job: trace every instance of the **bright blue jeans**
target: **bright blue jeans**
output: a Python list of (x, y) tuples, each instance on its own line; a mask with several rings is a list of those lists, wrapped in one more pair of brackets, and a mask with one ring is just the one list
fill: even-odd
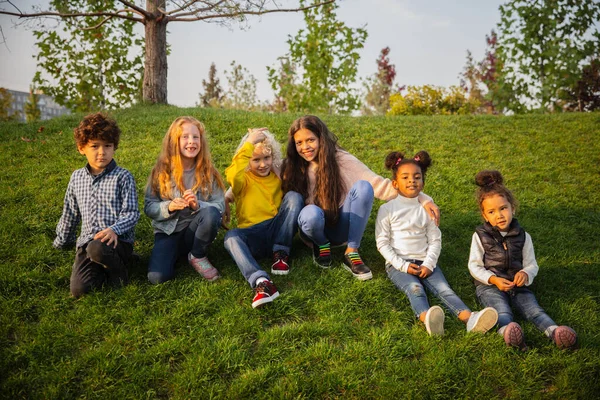
[(325, 213), (321, 208), (315, 205), (308, 205), (302, 209), (298, 218), (298, 222), (300, 231), (311, 240), (318, 245), (322, 245), (329, 242), (335, 245), (348, 242), (348, 247), (355, 248), (359, 248), (372, 208), (374, 197), (374, 192), (370, 183), (363, 180), (359, 180), (352, 187), (348, 193), (344, 202), (339, 211), (339, 218), (335, 226), (326, 226), (325, 221)]
[(476, 290), (476, 294), (479, 301), (486, 307), (493, 307), (498, 313), (498, 327), (500, 328), (513, 321), (513, 314), (511, 309), (511, 305), (526, 319), (534, 324), (540, 331), (545, 332), (550, 326), (557, 325), (539, 305), (532, 291), (525, 287), (516, 287), (507, 292), (501, 291), (494, 285), (477, 285)]
[[(416, 276), (398, 270), (389, 264), (385, 267), (389, 277), (396, 287), (405, 293), (417, 318), (424, 312), (430, 308), (425, 289), (426, 287), (436, 297), (441, 300), (446, 307), (456, 316), (462, 312), (469, 309), (453, 290), (448, 283), (441, 269), (438, 265), (429, 277), (423, 279)], [(412, 260), (413, 263), (420, 265), (422, 261)]]
[(246, 228), (231, 229), (225, 236), (224, 245), (251, 287), (255, 287), (255, 283), (258, 278), (263, 277), (270, 279), (268, 274), (260, 268), (256, 258), (269, 256), (273, 252), (282, 250), (289, 254), (293, 237), (297, 229), (297, 221), (300, 211), (304, 205), (304, 200), (299, 193), (291, 191), (285, 194), (277, 215), (273, 218)]
[(183, 230), (170, 235), (163, 233), (155, 233), (154, 246), (150, 258), (148, 270), (148, 280), (154, 284), (162, 283), (171, 279), (174, 277), (175, 264), (178, 257), (191, 252), (194, 257), (202, 258), (206, 256), (207, 247), (213, 242), (217, 235), (221, 222), (221, 213), (217, 208), (209, 206), (199, 210), (190, 224)]

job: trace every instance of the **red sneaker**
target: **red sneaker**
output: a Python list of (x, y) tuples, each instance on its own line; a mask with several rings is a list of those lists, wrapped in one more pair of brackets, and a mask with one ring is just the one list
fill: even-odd
[(256, 308), (261, 306), (272, 301), (279, 296), (279, 292), (275, 286), (271, 281), (267, 280), (258, 284), (255, 289), (255, 295), (252, 303), (252, 307)]
[(520, 325), (515, 322), (510, 322), (506, 327), (503, 334), (504, 340), (507, 346), (512, 347), (516, 347), (523, 351), (527, 350), (527, 347), (524, 341), (524, 334)]
[(280, 250), (273, 253), (273, 263), (271, 269), (272, 274), (277, 275), (287, 275), (289, 272), (288, 255), (284, 250)]

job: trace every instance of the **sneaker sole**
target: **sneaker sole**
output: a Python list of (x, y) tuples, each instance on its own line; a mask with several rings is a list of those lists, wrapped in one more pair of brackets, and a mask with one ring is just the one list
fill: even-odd
[(510, 325), (515, 323), (510, 322), (508, 326), (507, 324), (506, 331), (504, 337), (505, 344), (509, 347), (513, 347), (522, 348), (524, 345), (524, 335), (522, 330), (520, 326)]
[(372, 273), (370, 270), (368, 273), (362, 274), (355, 274), (351, 269), (351, 268), (346, 265), (347, 264), (342, 263), (342, 266), (348, 271), (357, 279), (361, 281), (368, 280), (372, 279), (373, 277)]
[(481, 311), (478, 319), (474, 325), (471, 332), (475, 332), (484, 333), (488, 331), (497, 324), (498, 315), (494, 308), (487, 308)]
[(434, 336), (444, 336), (444, 324), (445, 316), (444, 312), (441, 307), (437, 306), (432, 306), (426, 316), (425, 321), (425, 326), (427, 331), (429, 335)]
[(275, 275), (288, 275), (289, 271), (290, 270), (277, 270), (271, 269), (271, 273)]
[(262, 306), (263, 305), (271, 302), (278, 297), (279, 297), (279, 292), (275, 292), (274, 294), (268, 297), (266, 297), (262, 299), (252, 303), (252, 308), (254, 308), (254, 309)]
[(323, 265), (317, 262), (317, 261), (313, 256), (313, 263), (317, 266), (323, 269), (330, 269), (332, 265), (331, 266), (331, 262), (329, 265)]
[(211, 278), (207, 278), (203, 276), (203, 277), (206, 281), (211, 282), (218, 280), (221, 276), (219, 274), (215, 275), (215, 276)]
[(555, 333), (554, 338), (554, 342), (559, 349), (566, 349), (571, 348), (575, 346), (577, 340), (577, 336), (575, 332), (570, 328), (560, 326), (562, 327), (557, 327)]

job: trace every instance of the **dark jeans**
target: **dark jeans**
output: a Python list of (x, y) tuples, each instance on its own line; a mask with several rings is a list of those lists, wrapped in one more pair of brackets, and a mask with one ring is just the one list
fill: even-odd
[(297, 218), (304, 205), (303, 197), (296, 192), (290, 191), (284, 196), (277, 215), (273, 218), (246, 228), (233, 229), (226, 234), (224, 241), (224, 246), (231, 256), (251, 287), (255, 287), (255, 283), (258, 278), (263, 277), (270, 279), (268, 273), (261, 269), (255, 257), (264, 257), (276, 251), (282, 250), (289, 254), (293, 238), (297, 229)]
[(128, 284), (128, 276), (126, 264), (130, 259), (133, 252), (133, 245), (130, 243), (118, 241), (116, 248), (107, 245), (99, 240), (93, 240), (77, 249), (74, 263), (70, 280), (70, 290), (72, 295), (77, 298), (94, 289), (99, 288), (106, 284), (117, 286)]
[(179, 232), (175, 232), (169, 235), (164, 233), (156, 233), (148, 269), (148, 280), (154, 284), (162, 283), (173, 278), (175, 270), (175, 264), (179, 256), (191, 252), (194, 257), (202, 258), (206, 256), (206, 251), (208, 247), (216, 238), (221, 221), (221, 213), (216, 207), (209, 206), (199, 211), (188, 227)]

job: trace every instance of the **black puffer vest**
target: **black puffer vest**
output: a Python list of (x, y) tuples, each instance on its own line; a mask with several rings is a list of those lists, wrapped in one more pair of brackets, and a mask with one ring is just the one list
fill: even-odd
[(513, 219), (509, 227), (508, 233), (503, 237), (497, 228), (491, 226), (488, 222), (475, 228), (484, 249), (484, 255), (483, 259), (485, 268), (493, 272), (499, 277), (512, 281), (516, 273), (523, 269), (523, 256), (522, 252), (525, 242), (525, 232), (520, 226), (517, 219)]

